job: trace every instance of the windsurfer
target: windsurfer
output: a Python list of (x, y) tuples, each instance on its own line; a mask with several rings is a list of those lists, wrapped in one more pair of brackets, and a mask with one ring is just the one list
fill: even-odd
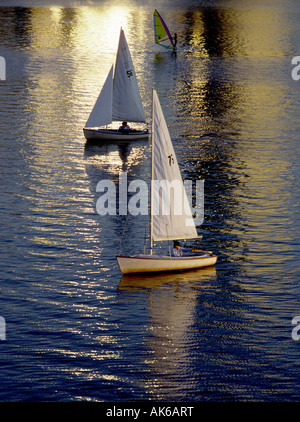
[(177, 43), (177, 33), (175, 33), (173, 39), (173, 43), (174, 49), (176, 49)]

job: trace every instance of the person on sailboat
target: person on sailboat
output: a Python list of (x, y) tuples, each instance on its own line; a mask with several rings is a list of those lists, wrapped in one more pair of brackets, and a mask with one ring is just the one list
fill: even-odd
[(174, 241), (174, 245), (172, 249), (171, 255), (175, 257), (186, 256), (193, 255), (194, 249), (190, 248), (186, 248), (182, 247), (178, 241)]
[(125, 133), (129, 133), (130, 129), (130, 126), (126, 123), (128, 122), (123, 121), (125, 122), (122, 122), (122, 124), (119, 128), (119, 131)]

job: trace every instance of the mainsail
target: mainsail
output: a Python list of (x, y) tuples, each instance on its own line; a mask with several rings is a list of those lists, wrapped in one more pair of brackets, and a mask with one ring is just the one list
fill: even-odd
[(111, 68), (106, 80), (98, 97), (87, 122), (85, 127), (98, 127), (110, 124), (115, 121), (145, 122), (145, 117), (135, 71), (130, 53), (123, 29), (121, 27), (114, 76), (113, 75), (113, 65)]
[(175, 48), (172, 37), (168, 29), (168, 28), (163, 19), (157, 10), (155, 8), (154, 15), (154, 25), (155, 39), (155, 43), (160, 45), (165, 48), (174, 50)]
[(132, 60), (124, 32), (121, 27), (119, 42), (113, 86), (113, 120), (121, 120), (136, 122), (145, 122), (145, 117), (143, 109), (136, 76)]
[(152, 134), (152, 175), (151, 198), (151, 236), (152, 240), (159, 240), (186, 239), (197, 238), (198, 236), (185, 190), (177, 160), (167, 126), (156, 91), (153, 89), (153, 111)]

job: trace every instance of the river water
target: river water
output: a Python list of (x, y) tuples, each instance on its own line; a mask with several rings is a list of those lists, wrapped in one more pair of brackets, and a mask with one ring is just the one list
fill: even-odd
[[(1, 200), (0, 310), (1, 320), (0, 362), (1, 368), (0, 401), (109, 401), (120, 402), (142, 400), (185, 402), (298, 401), (300, 397), (299, 343), (293, 317), (300, 315), (299, 297), (300, 215), (299, 191), (300, 159), (300, 82), (292, 78), (292, 59), (300, 54), (300, 9), (297, 0), (213, 0), (209, 1), (163, 0), (144, 2), (133, 0), (129, 2), (99, 1), (85, 2), (0, 2), (0, 55), (3, 59), (0, 86), (0, 178)], [(99, 215), (96, 210), (98, 181), (108, 179), (118, 183), (120, 172), (127, 172), (128, 180), (140, 179), (148, 181), (150, 176), (149, 141), (142, 140), (121, 145), (87, 145), (82, 130), (115, 56), (121, 25), (125, 32), (134, 62), (146, 115), (150, 121), (152, 86), (157, 90), (184, 179), (204, 179), (204, 222), (197, 230), (203, 237), (201, 245), (219, 256), (216, 267), (180, 274), (132, 277), (122, 276), (115, 258), (121, 247), (123, 252), (143, 251), (148, 216)], [(158, 52), (153, 41), (153, 12), (155, 7), (163, 15), (172, 33), (178, 33), (178, 53)]]

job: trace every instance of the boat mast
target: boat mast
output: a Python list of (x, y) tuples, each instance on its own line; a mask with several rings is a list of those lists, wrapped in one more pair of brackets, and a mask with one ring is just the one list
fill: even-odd
[(152, 118), (151, 139), (151, 184), (150, 195), (151, 193), (150, 200), (150, 253), (152, 256), (153, 244), (153, 220), (152, 207), (153, 191), (153, 187), (154, 167), (154, 159), (153, 148), (154, 144), (153, 141), (154, 135), (153, 137), (154, 129), (154, 88), (152, 88)]

